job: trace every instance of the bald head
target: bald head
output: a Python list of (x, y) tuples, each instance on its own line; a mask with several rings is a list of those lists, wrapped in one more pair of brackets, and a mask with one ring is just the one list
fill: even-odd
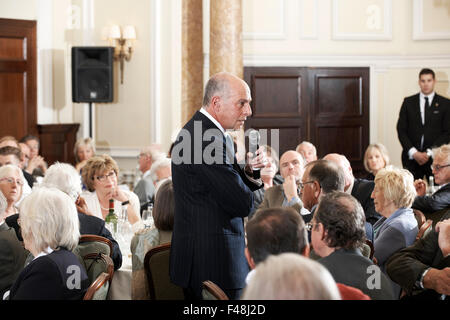
[(343, 169), (345, 176), (345, 190), (347, 190), (353, 182), (354, 181), (354, 177), (352, 171), (352, 169), (350, 163), (347, 158), (343, 155), (342, 155), (335, 153), (330, 153), (323, 157), (324, 161), (325, 160), (331, 161), (337, 164)]
[(305, 161), (301, 154), (292, 150), (284, 152), (280, 159), (280, 173), (283, 178), (285, 178), (290, 175), (295, 175), (296, 181), (300, 181), (304, 173)]
[(238, 130), (243, 126), (245, 121), (252, 113), (250, 105), (251, 97), (250, 90), (247, 84), (241, 79), (227, 72), (223, 72), (214, 75), (209, 79), (206, 85), (203, 101), (203, 107), (213, 118), (219, 122), (223, 129), (228, 130), (226, 129)]

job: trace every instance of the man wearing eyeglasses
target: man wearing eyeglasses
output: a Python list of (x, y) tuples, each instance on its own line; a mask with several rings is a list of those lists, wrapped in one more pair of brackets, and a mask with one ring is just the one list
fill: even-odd
[(424, 181), (420, 179), (416, 180), (414, 183), (418, 197), (416, 197), (412, 207), (413, 209), (417, 209), (425, 213), (431, 213), (448, 208), (450, 207), (450, 144), (447, 144), (433, 150), (434, 158), (433, 163), (431, 166), (432, 171), (436, 184), (442, 186), (435, 192), (429, 196), (426, 195), (426, 185)]

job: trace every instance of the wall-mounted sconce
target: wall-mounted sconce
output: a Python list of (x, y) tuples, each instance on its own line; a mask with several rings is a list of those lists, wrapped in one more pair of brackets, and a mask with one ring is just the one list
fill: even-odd
[(123, 84), (124, 65), (124, 61), (130, 61), (133, 51), (133, 42), (136, 38), (136, 32), (134, 26), (128, 25), (123, 28), (123, 33), (121, 32), (121, 28), (117, 25), (113, 25), (109, 30), (109, 34), (108, 38), (111, 44), (115, 47), (114, 58), (115, 60), (120, 62), (121, 84)]

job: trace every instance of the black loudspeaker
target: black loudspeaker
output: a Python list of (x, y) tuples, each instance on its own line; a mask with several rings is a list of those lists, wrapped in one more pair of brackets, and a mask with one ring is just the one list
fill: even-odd
[(114, 47), (72, 47), (72, 98), (73, 102), (113, 102), (113, 75)]

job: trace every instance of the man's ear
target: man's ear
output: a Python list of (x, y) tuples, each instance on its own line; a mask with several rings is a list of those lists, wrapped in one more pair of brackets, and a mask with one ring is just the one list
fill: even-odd
[(311, 248), (309, 244), (307, 244), (304, 248), (304, 249), (301, 254), (306, 257), (309, 258), (310, 254), (310, 252)]
[(248, 264), (250, 268), (250, 269), (254, 269), (255, 267), (255, 263), (249, 252), (248, 247), (246, 247), (245, 250), (245, 256), (247, 260)]
[(211, 100), (211, 104), (215, 113), (219, 112), (221, 107), (221, 100), (220, 96), (213, 96)]
[(314, 192), (314, 196), (318, 199), (320, 195), (321, 191), (321, 189), (320, 185), (318, 181), (314, 181), (313, 184)]

